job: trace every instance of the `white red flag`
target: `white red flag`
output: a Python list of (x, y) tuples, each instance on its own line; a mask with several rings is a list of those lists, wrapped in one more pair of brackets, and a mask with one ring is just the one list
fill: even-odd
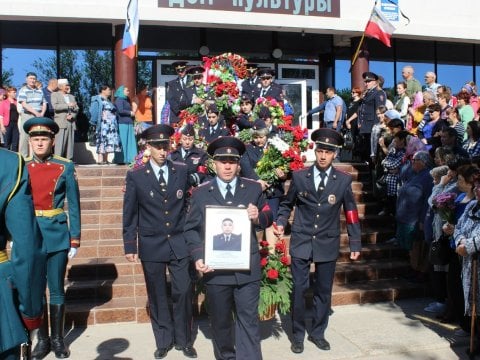
[(367, 36), (377, 39), (387, 46), (391, 47), (390, 39), (392, 34), (395, 30), (395, 28), (382, 13), (376, 6), (374, 6), (369, 20), (366, 26), (364, 33)]
[(138, 36), (139, 28), (138, 4), (138, 0), (129, 0), (127, 8), (127, 14), (125, 27), (122, 44), (122, 50), (125, 55), (132, 59), (136, 56), (136, 48)]

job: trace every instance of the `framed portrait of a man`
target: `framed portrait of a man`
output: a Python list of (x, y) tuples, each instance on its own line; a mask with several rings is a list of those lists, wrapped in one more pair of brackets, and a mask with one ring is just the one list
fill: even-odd
[(251, 223), (246, 208), (238, 208), (215, 206), (207, 206), (205, 214), (205, 264), (214, 269), (221, 270), (248, 270), (250, 267), (250, 247)]

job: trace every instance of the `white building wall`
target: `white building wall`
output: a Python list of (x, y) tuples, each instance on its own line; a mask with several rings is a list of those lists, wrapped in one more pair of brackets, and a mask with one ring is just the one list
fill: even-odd
[[(178, 7), (182, 2), (199, 3), (211, 3), (233, 2), (246, 4), (247, 0), (169, 0), (176, 8), (158, 8), (158, 0), (139, 0), (139, 9), (141, 24), (200, 27), (215, 27), (280, 31), (298, 31), (355, 36), (361, 35), (367, 21), (374, 2), (370, 0), (340, 0), (340, 18), (297, 15), (283, 15), (248, 12), (221, 11), (182, 9)], [(400, 17), (394, 37), (416, 39), (434, 39), (444, 41), (480, 42), (480, 27), (478, 23), (478, 14), (480, 14), (480, 0), (399, 0), (400, 9), (412, 20), (409, 25)], [(0, 19), (11, 20), (61, 21), (80, 22), (104, 22), (121, 25), (125, 20), (127, 0), (0, 0)], [(266, 2), (284, 5), (288, 3), (291, 10), (300, 1), (314, 5), (318, 0), (254, 0), (253, 4)]]

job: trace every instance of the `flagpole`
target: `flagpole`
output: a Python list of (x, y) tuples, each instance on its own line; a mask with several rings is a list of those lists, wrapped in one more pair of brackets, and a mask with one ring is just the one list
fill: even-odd
[(351, 68), (354, 65), (357, 59), (360, 52), (360, 49), (363, 44), (365, 36), (365, 32), (364, 31), (358, 45), (351, 63)]

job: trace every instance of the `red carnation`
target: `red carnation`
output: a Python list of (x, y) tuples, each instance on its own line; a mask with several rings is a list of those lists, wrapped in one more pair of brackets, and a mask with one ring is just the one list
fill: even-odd
[(273, 280), (274, 280), (278, 279), (278, 275), (279, 275), (278, 271), (274, 269), (271, 269), (267, 271), (267, 275), (268, 279)]
[(275, 247), (276, 251), (283, 253), (285, 252), (286, 248), (285, 243), (283, 242), (279, 242), (277, 243), (276, 243)]
[(263, 247), (268, 247), (269, 245), (268, 241), (263, 240), (260, 242), (260, 246)]
[(267, 265), (268, 261), (269, 260), (265, 257), (262, 257), (260, 263), (262, 267), (265, 267)]
[(308, 146), (309, 149), (313, 149), (314, 143), (312, 142), (310, 142)]
[(260, 252), (259, 250), (261, 256), (265, 257), (268, 256), (269, 252), (269, 250), (264, 248), (262, 248), (261, 250), (260, 248)]
[(281, 263), (284, 265), (288, 266), (290, 264), (290, 260), (289, 260), (288, 256), (282, 256), (280, 259)]

